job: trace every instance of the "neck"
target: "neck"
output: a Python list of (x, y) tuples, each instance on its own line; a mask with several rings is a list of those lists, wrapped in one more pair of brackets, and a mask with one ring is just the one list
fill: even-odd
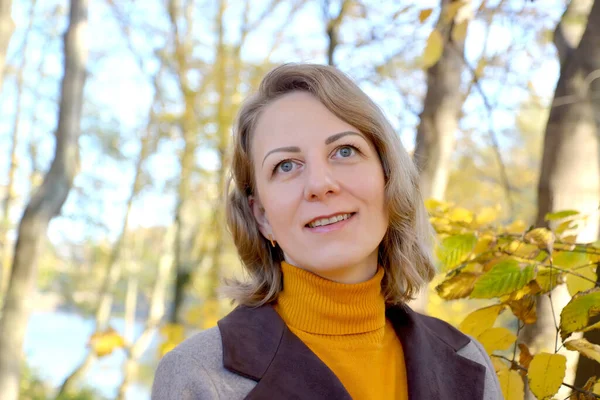
[(277, 310), (287, 324), (294, 328), (307, 332), (330, 335), (363, 333), (381, 329), (385, 324), (385, 301), (381, 291), (381, 283), (384, 273), (383, 269), (379, 268), (371, 278), (360, 283), (352, 284), (335, 282), (294, 266), (286, 262), (282, 262), (283, 280), (283, 289), (277, 300)]
[(376, 251), (362, 262), (352, 265), (343, 264), (326, 269), (322, 269), (306, 267), (307, 268), (301, 266), (296, 262), (284, 254), (285, 263), (312, 273), (330, 281), (346, 284), (355, 284), (367, 281), (375, 275), (378, 269), (377, 261), (378, 259), (378, 252)]

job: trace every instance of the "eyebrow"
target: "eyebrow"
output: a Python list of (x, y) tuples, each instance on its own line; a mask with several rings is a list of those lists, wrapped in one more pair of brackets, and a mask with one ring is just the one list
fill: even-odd
[[(330, 136), (325, 140), (325, 144), (328, 145), (340, 139), (345, 136), (350, 135), (355, 135), (363, 138), (364, 139), (363, 135), (357, 132), (351, 131), (345, 131)], [(287, 147), (283, 147), (274, 149), (269, 151), (264, 157), (262, 165), (264, 166), (265, 161), (268, 156), (273, 153), (278, 152), (291, 152), (296, 153), (301, 151), (298, 146), (289, 146)]]

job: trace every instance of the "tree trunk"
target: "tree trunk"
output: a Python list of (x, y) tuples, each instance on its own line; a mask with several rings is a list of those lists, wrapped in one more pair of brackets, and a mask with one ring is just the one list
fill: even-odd
[(20, 223), (12, 268), (12, 272), (0, 323), (0, 390), (3, 400), (17, 400), (19, 395), (20, 366), (22, 361), (22, 349), (30, 308), (28, 301), (35, 283), (39, 250), (44, 241), (48, 225), (51, 219), (59, 213), (71, 189), (76, 172), (79, 155), (78, 143), (83, 99), (83, 92), (86, 75), (85, 67), (87, 56), (86, 37), (88, 5), (87, 0), (71, 0), (70, 7), (69, 26), (64, 37), (64, 75), (62, 81), (60, 107), (56, 137), (55, 155), (49, 171), (39, 189), (35, 192), (26, 208)]
[[(429, 198), (444, 199), (450, 170), (451, 156), (455, 142), (455, 133), (457, 129), (463, 100), (462, 94), (460, 89), (461, 77), (464, 67), (464, 39), (458, 42), (454, 41), (451, 34), (454, 25), (454, 21), (447, 22), (442, 11), (436, 27), (442, 34), (445, 39), (443, 52), (438, 62), (427, 70), (427, 91), (417, 131), (414, 159), (419, 170), (421, 193), (425, 199)], [(419, 312), (425, 312), (428, 299), (428, 293), (425, 288), (410, 305)], [(442, 0), (440, 3), (443, 10), (456, 0)]]
[[(124, 219), (119, 236), (112, 248), (105, 274), (99, 294), (98, 304), (95, 314), (95, 332), (107, 329), (112, 309), (113, 301), (113, 295), (112, 291), (114, 287), (119, 280), (122, 272), (122, 264), (120, 260), (122, 250), (126, 244), (126, 240), (132, 206), (135, 199), (142, 188), (141, 184), (143, 171), (142, 168), (149, 154), (150, 141), (146, 138), (141, 140), (142, 144), (138, 158), (136, 161), (134, 178), (130, 194), (126, 204)], [(59, 391), (58, 390), (57, 398), (74, 390), (75, 385), (92, 365), (96, 359), (96, 354), (90, 349), (84, 359), (63, 382)]]
[[(587, 97), (592, 99), (591, 104), (596, 123), (596, 159), (589, 159), (589, 168), (596, 171), (598, 175), (595, 182), (600, 186), (600, 141), (598, 137), (600, 130), (600, 102), (597, 97), (600, 92), (600, 81), (598, 73), (600, 69), (600, 1), (596, 0), (590, 13), (588, 23), (577, 52), (587, 57), (583, 60), (583, 73), (590, 84)], [(576, 370), (575, 385), (582, 388), (591, 376), (600, 376), (600, 363), (585, 357), (580, 357)], [(587, 240), (593, 241), (599, 237), (599, 221), (596, 213), (596, 217), (591, 221)], [(584, 333), (584, 338), (593, 343), (600, 344), (600, 329)], [(600, 264), (596, 267), (597, 281), (596, 285), (600, 287)], [(600, 202), (600, 187), (597, 187), (596, 198), (596, 207)], [(600, 322), (600, 315), (592, 318), (592, 323)], [(590, 210), (592, 205), (593, 198), (590, 198)], [(587, 145), (594, 147), (593, 141)], [(591, 189), (595, 186), (591, 184)]]
[[(165, 300), (167, 289), (168, 278), (171, 266), (173, 263), (168, 255), (164, 255), (160, 259), (158, 263), (158, 270), (150, 298), (149, 313), (144, 330), (131, 346), (127, 347), (127, 358), (124, 364), (123, 370), (124, 370), (123, 380), (119, 388), (117, 400), (125, 400), (127, 389), (133, 377), (136, 370), (138, 361), (151, 342), (155, 328), (159, 325), (164, 314), (165, 306)], [(165, 243), (169, 243), (173, 235), (171, 229), (167, 233)], [(165, 250), (165, 254), (169, 252)]]
[(326, 32), (328, 40), (327, 53), (327, 59), (328, 65), (335, 65), (334, 55), (336, 49), (339, 44), (339, 29), (345, 15), (352, 4), (351, 0), (343, 0), (338, 13), (335, 17), (329, 17), (329, 7), (330, 3), (329, 0), (325, 0), (323, 4), (323, 9), (326, 20)]
[(0, 92), (1, 94), (4, 77), (4, 73), (6, 66), (6, 57), (8, 48), (15, 26), (11, 13), (12, 5), (12, 0), (0, 0)]
[(27, 53), (29, 40), (34, 18), (36, 4), (37, 0), (32, 0), (27, 28), (25, 34), (25, 39), (21, 50), (21, 60), (16, 77), (16, 99), (15, 97), (16, 108), (13, 123), (13, 128), (10, 153), (8, 158), (9, 162), (8, 175), (8, 180), (5, 197), (2, 206), (2, 217), (0, 217), (0, 308), (2, 305), (5, 292), (8, 286), (8, 281), (10, 277), (10, 271), (11, 247), (8, 241), (8, 233), (11, 227), (11, 221), (10, 214), (13, 197), (15, 177), (17, 169), (17, 152), (22, 105), (23, 81), (23, 74), (27, 64)]
[[(175, 219), (176, 231), (174, 245), (174, 264), (175, 278), (173, 306), (169, 314), (169, 322), (176, 324), (182, 321), (180, 312), (184, 302), (186, 288), (191, 278), (191, 272), (195, 263), (192, 257), (193, 239), (193, 224), (189, 217), (194, 215), (194, 207), (192, 195), (192, 178), (195, 167), (195, 159), (194, 155), (198, 145), (197, 138), (199, 125), (195, 109), (197, 92), (191, 89), (188, 79), (190, 52), (191, 48), (189, 35), (183, 37), (178, 26), (180, 15), (180, 6), (178, 0), (170, 0), (169, 5), (169, 15), (173, 32), (175, 65), (180, 91), (183, 97), (185, 108), (180, 123), (184, 146), (180, 158), (180, 169)], [(189, 8), (184, 16), (186, 20), (189, 34), (192, 23)]]
[[(546, 225), (545, 216), (548, 212), (570, 209), (594, 215), (600, 201), (600, 162), (597, 135), (598, 130), (593, 107), (589, 92), (590, 85), (585, 78), (594, 70), (600, 68), (600, 30), (596, 27), (600, 22), (600, 2), (596, 2), (592, 8), (585, 32), (578, 42), (576, 32), (567, 33), (570, 25), (563, 22), (569, 13), (582, 10), (572, 2), (557, 29), (557, 47), (561, 64), (561, 73), (556, 88), (553, 102), (546, 128), (540, 177), (538, 185), (538, 205), (537, 226)], [(536, 323), (525, 327), (521, 336), (522, 340), (534, 350), (555, 350), (556, 330), (549, 297), (543, 296), (538, 298), (538, 318)], [(559, 318), (560, 312), (570, 297), (564, 285), (555, 289), (551, 294), (555, 317)], [(597, 217), (595, 222), (590, 223), (579, 232), (578, 241), (585, 242), (594, 241), (598, 235)], [(568, 359), (565, 382), (572, 383), (578, 354), (574, 352), (564, 352)], [(557, 395), (563, 398), (562, 391)]]
[[(449, 174), (451, 158), (462, 105), (462, 98), (460, 88), (462, 72), (464, 68), (464, 40), (457, 42), (453, 41), (451, 34), (454, 22), (447, 23), (442, 13), (436, 27), (442, 34), (445, 39), (445, 44), (443, 52), (438, 62), (427, 70), (427, 91), (417, 131), (414, 158), (420, 173), (420, 187), (424, 198), (431, 198), (444, 199)], [(450, 0), (441, 0), (441, 6), (445, 8), (454, 1)]]

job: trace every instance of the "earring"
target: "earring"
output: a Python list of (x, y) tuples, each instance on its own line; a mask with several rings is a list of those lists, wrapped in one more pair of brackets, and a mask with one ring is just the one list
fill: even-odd
[(276, 246), (276, 242), (273, 238), (272, 235), (269, 235), (269, 240), (273, 248)]

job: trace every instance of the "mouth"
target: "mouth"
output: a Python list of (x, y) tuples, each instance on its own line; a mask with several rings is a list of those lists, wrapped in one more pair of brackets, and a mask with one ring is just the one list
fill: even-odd
[(354, 212), (352, 213), (340, 213), (329, 216), (323, 217), (319, 217), (314, 219), (305, 225), (305, 227), (310, 228), (315, 228), (325, 226), (333, 225), (338, 223), (349, 219), (357, 213)]

